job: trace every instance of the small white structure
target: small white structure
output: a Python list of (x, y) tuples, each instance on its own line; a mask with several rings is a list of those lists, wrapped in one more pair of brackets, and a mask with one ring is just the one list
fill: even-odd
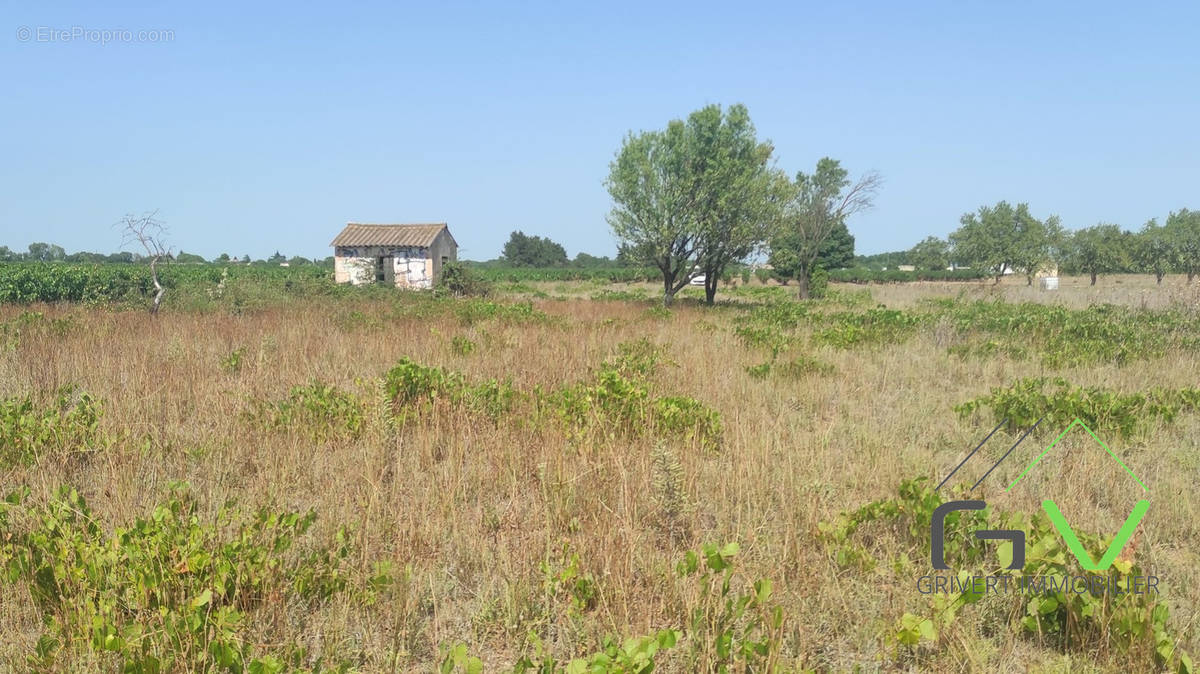
[(1058, 277), (1042, 277), (1040, 280), (1041, 290), (1057, 290), (1059, 286), (1059, 281)]
[(912, 272), (916, 270), (915, 265), (898, 265), (897, 270), (905, 272)]
[(421, 224), (375, 224), (349, 223), (331, 243), (334, 248), (334, 269), (336, 282), (358, 285), (366, 283), (384, 283), (401, 288), (431, 288), (439, 275), (443, 264), (457, 259), (457, 244), (445, 223)]

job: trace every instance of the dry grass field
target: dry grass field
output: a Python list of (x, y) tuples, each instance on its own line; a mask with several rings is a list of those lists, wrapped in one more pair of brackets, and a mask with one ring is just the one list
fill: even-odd
[[(551, 283), (505, 288), (488, 301), (383, 293), (238, 308), (146, 313), (84, 306), (0, 306), (0, 398), (4, 403), (3, 493), (29, 488), (0, 515), (5, 575), (0, 584), (0, 671), (115, 671), (140, 657), (144, 671), (250, 670), (435, 671), (441, 666), (504, 672), (526, 657), (536, 667), (599, 653), (610, 634), (619, 640), (677, 630), (655, 657), (658, 671), (1158, 671), (1179, 666), (1181, 651), (1196, 652), (1200, 597), (1200, 508), (1193, 489), (1200, 462), (1200, 416), (1184, 400), (1172, 414), (1138, 411), (1125, 432), (1118, 418), (1097, 433), (1147, 486), (1152, 506), (1122, 558), (1158, 578), (1171, 650), (1163, 654), (1151, 604), (1138, 625), (1126, 626), (1108, 606), (1097, 619), (1023, 625), (1029, 599), (993, 596), (960, 607), (950, 621), (916, 585), (930, 571), (928, 525), (897, 492), (907, 479), (935, 487), (998, 422), (987, 406), (963, 415), (953, 408), (1025, 378), (1048, 377), (1117, 394), (1191, 390), (1200, 380), (1200, 353), (1187, 332), (1200, 324), (1200, 292), (1175, 278), (1111, 277), (1092, 288), (1076, 278), (1049, 294), (1010, 278), (997, 288), (984, 283), (835, 287), (832, 296), (797, 310), (789, 288), (729, 290), (713, 308), (685, 298), (668, 311), (655, 307), (654, 288)], [(998, 513), (1033, 515), (1051, 492), (1078, 531), (1111, 538), (1141, 490), (1095, 443), (1074, 435), (1012, 492), (1004, 489), (1064, 427), (1047, 420), (972, 493)], [(1108, 355), (1102, 334), (1094, 347), (1064, 346), (1051, 321), (1029, 340), (1023, 327), (977, 329), (953, 309), (978, 300), (1059, 304), (1074, 318), (1105, 302), (1129, 309), (1123, 320), (1163, 339)], [(1020, 426), (999, 431), (943, 490), (967, 490), (1025, 431)], [(830, 536), (842, 515), (879, 500), (901, 509)], [(286, 516), (246, 528), (261, 508), (263, 513), (316, 513), (312, 525), (279, 542)], [(934, 616), (935, 638), (902, 639), (904, 614)], [(997, 567), (994, 545), (976, 541), (974, 548), (977, 569)], [(137, 535), (139, 521), (163, 554), (136, 556)], [(691, 550), (701, 556), (694, 574), (676, 569)], [(217, 558), (232, 560), (229, 575), (206, 575)], [(94, 423), (70, 415), (82, 405), (100, 414)], [(58, 492), (72, 487), (90, 510)], [(208, 578), (226, 578), (205, 597)]]

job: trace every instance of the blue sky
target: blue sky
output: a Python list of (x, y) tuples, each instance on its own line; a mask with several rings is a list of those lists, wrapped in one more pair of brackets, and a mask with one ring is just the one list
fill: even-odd
[[(886, 180), (875, 210), (850, 221), (861, 253), (895, 250), (954, 229), (962, 213), (1002, 199), (1029, 202), (1035, 215), (1059, 214), (1070, 228), (1112, 221), (1130, 229), (1182, 207), (1200, 208), (1200, 52), (1193, 43), (1200, 5), (1058, 4), (1007, 2), (761, 4), (713, 3), (333, 4), (167, 3), (2, 3), (0, 41), (0, 244), (23, 250), (31, 241), (49, 241), (74, 250), (116, 251), (121, 237), (110, 225), (127, 212), (160, 209), (175, 248), (204, 254), (328, 256), (328, 242), (345, 222), (448, 221), (467, 259), (493, 258), (514, 228), (560, 240), (571, 253), (614, 254), (603, 179), (626, 131), (656, 128), (707, 103), (746, 103), (761, 136), (774, 141), (778, 166), (793, 174), (830, 155), (855, 173), (877, 169)], [(173, 40), (157, 43), (39, 41), (37, 29), (171, 29)]]

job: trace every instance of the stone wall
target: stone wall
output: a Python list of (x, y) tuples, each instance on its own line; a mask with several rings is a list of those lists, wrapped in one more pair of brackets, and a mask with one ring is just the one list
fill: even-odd
[(374, 282), (372, 276), (379, 257), (393, 257), (393, 268), (394, 282), (397, 287), (414, 288), (431, 288), (433, 271), (428, 261), (429, 249), (420, 247), (340, 246), (335, 249), (335, 281), (339, 283), (351, 283), (356, 285)]
[(421, 257), (394, 257), (395, 286), (399, 287), (420, 288), (432, 288), (432, 272), (422, 250)]

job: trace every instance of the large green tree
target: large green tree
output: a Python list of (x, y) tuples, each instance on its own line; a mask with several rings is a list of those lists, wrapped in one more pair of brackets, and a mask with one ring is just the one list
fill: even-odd
[(790, 188), (788, 198), (784, 203), (779, 228), (771, 243), (770, 263), (783, 278), (797, 278), (800, 298), (809, 299), (809, 281), (823, 247), (836, 229), (845, 225), (848, 217), (871, 207), (881, 182), (880, 175), (871, 171), (856, 181), (851, 181), (847, 170), (836, 160), (826, 157), (820, 160), (813, 174), (798, 173)]
[(503, 248), (501, 260), (507, 264), (518, 267), (557, 267), (566, 266), (568, 262), (567, 254), (563, 246), (549, 239), (538, 236), (529, 236), (520, 231), (513, 231)]
[(1035, 218), (1030, 214), (1026, 204), (1019, 204), (1014, 215), (1018, 230), (1018, 237), (1013, 254), (1014, 270), (1020, 270), (1026, 275), (1027, 285), (1032, 285), (1032, 280), (1037, 273), (1052, 263), (1063, 235), (1063, 229), (1057, 216), (1052, 215), (1044, 221)]
[(629, 134), (611, 165), (606, 185), (615, 205), (607, 218), (619, 243), (620, 258), (654, 266), (663, 274), (663, 305), (669, 305), (677, 292), (687, 284), (697, 269), (706, 274), (706, 301), (713, 302), (717, 282), (728, 264), (745, 258), (765, 242), (776, 202), (780, 201), (779, 181), (770, 166), (771, 144), (758, 141), (746, 107), (736, 104), (724, 112), (714, 104), (692, 113), (687, 120), (672, 120), (664, 130)]
[(964, 214), (960, 220), (961, 227), (949, 236), (956, 261), (979, 267), (993, 274), (997, 284), (1007, 270), (1024, 272), (1029, 285), (1038, 270), (1052, 260), (1057, 238), (1061, 229), (1057, 217), (1053, 216), (1046, 221), (1040, 221), (1031, 215), (1027, 204), (1022, 203), (1014, 207), (1005, 200), (993, 206), (981, 206), (977, 212)]
[(204, 263), (207, 261), (200, 255), (180, 251), (175, 257), (175, 262), (186, 263)]
[(1200, 272), (1200, 211), (1190, 211), (1186, 208), (1179, 211), (1170, 213), (1165, 224), (1166, 234), (1171, 240), (1176, 250), (1178, 266), (1187, 276), (1187, 280), (1190, 284)]
[[(768, 263), (772, 266), (776, 278), (786, 285), (793, 279), (798, 279), (802, 271), (799, 255), (795, 252), (803, 248), (802, 234), (793, 231), (782, 231), (775, 234), (771, 241)], [(854, 263), (854, 238), (844, 223), (835, 227), (821, 247), (815, 261), (808, 270), (808, 277), (811, 281), (812, 274), (817, 268), (827, 270), (844, 268)]]
[(1116, 224), (1099, 224), (1094, 226), (1078, 230), (1072, 235), (1068, 246), (1067, 262), (1071, 270), (1090, 275), (1090, 285), (1095, 285), (1099, 274), (1116, 272), (1122, 270), (1128, 262), (1128, 255), (1130, 247), (1129, 236)]
[(36, 261), (57, 261), (64, 260), (66, 256), (65, 250), (61, 246), (40, 242), (36, 242), (29, 245), (26, 259)]
[(844, 222), (836, 225), (818, 252), (816, 266), (826, 270), (841, 269), (852, 265), (855, 254), (855, 239)]
[(610, 267), (617, 263), (614, 260), (606, 256), (596, 256), (580, 251), (572, 262), (572, 266), (580, 268), (587, 268)]
[(607, 218), (618, 241), (618, 258), (654, 266), (662, 272), (664, 289), (663, 304), (669, 305), (678, 291), (688, 283), (691, 271), (697, 264), (699, 233), (694, 217), (696, 193), (688, 172), (688, 132), (682, 120), (672, 120), (665, 130), (628, 134), (612, 164), (606, 185), (615, 205)]
[(719, 106), (711, 105), (693, 113), (687, 122), (694, 135), (694, 160), (700, 163), (697, 175), (699, 199), (697, 213), (700, 239), (699, 252), (699, 267), (704, 275), (706, 304), (713, 304), (719, 281), (730, 264), (743, 261), (764, 246), (777, 219), (780, 205), (787, 194), (787, 178), (770, 166), (773, 148), (769, 141), (759, 141), (745, 105), (733, 105), (723, 114)]
[(1145, 224), (1142, 230), (1135, 236), (1133, 255), (1138, 271), (1155, 274), (1157, 284), (1161, 284), (1163, 277), (1178, 265), (1179, 252), (1175, 242), (1166, 227), (1158, 224), (1156, 220), (1152, 219)]
[(930, 270), (941, 270), (946, 268), (950, 261), (950, 247), (948, 242), (935, 236), (929, 236), (916, 244), (909, 252), (907, 257), (911, 264), (919, 269)]

